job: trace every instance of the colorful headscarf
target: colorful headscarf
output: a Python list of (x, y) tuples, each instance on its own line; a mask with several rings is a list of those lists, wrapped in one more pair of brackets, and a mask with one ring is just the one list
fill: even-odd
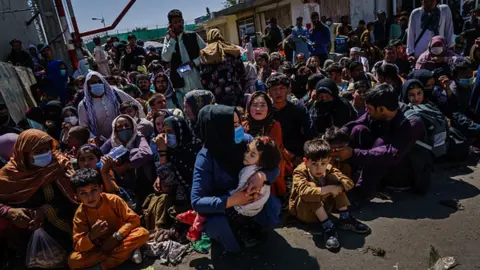
[[(58, 142), (46, 133), (42, 131), (34, 129), (30, 129), (21, 133), (18, 138), (14, 146), (13, 156), (10, 160), (0, 171), (0, 201), (4, 203), (18, 204), (26, 202), (29, 199), (40, 189), (44, 186), (54, 182), (61, 191), (72, 203), (76, 203), (70, 181), (74, 171), (69, 159), (58, 151)], [(44, 143), (51, 144), (51, 149), (53, 158), (51, 163), (45, 167), (34, 167), (28, 166), (27, 153), (31, 153)]]
[(96, 134), (96, 113), (94, 109), (91, 95), (89, 90), (88, 83), (92, 76), (97, 76), (102, 82), (105, 86), (105, 92), (104, 97), (106, 97), (106, 102), (112, 103), (114, 107), (116, 115), (120, 115), (119, 109), (119, 105), (115, 93), (114, 94), (115, 89), (110, 86), (104, 77), (99, 72), (92, 71), (87, 74), (85, 81), (84, 88), (84, 96), (83, 101), (87, 111), (89, 122), (89, 129), (92, 134)]

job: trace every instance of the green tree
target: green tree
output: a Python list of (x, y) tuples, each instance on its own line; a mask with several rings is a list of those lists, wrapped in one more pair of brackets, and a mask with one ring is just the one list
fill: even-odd
[(222, 2), (225, 8), (227, 8), (237, 4), (237, 0), (223, 0)]

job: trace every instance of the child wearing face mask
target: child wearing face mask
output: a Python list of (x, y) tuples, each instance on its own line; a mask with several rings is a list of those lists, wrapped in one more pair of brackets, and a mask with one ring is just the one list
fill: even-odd
[(61, 149), (65, 149), (67, 143), (69, 142), (67, 140), (69, 129), (78, 125), (78, 116), (77, 109), (71, 106), (69, 106), (62, 109), (62, 117), (63, 121), (62, 126), (62, 130), (60, 136)]

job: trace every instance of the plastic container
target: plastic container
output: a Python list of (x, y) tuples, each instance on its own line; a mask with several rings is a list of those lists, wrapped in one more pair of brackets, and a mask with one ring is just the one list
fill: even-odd
[[(109, 156), (113, 158), (114, 160), (118, 160), (120, 158), (128, 152), (128, 149), (124, 146), (117, 146), (119, 147), (112, 148), (110, 152), (104, 156)], [(100, 168), (104, 165), (102, 163), (101, 161), (97, 163), (97, 167)]]

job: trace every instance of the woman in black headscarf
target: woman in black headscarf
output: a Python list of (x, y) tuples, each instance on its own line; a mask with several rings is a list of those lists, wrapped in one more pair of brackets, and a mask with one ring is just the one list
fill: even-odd
[[(193, 209), (206, 218), (204, 229), (208, 236), (220, 242), (227, 252), (240, 252), (240, 247), (231, 226), (234, 222), (229, 214), (233, 210), (233, 206), (247, 204), (254, 198), (253, 193), (263, 187), (264, 181), (258, 177), (252, 177), (247, 184), (247, 189), (230, 194), (229, 191), (236, 189), (239, 183), (238, 175), (243, 166), (243, 160), (249, 138), (244, 132), (240, 120), (240, 116), (234, 107), (219, 105), (208, 105), (201, 110), (198, 117), (201, 139), (205, 143), (197, 156), (193, 176), (191, 199)], [(274, 196), (270, 196), (262, 211), (257, 215), (249, 219), (253, 224), (266, 228), (273, 227), (279, 223), (280, 203)], [(279, 173), (278, 169), (271, 171), (264, 171), (267, 177), (267, 181), (271, 183)]]
[(55, 101), (49, 101), (43, 108), (45, 118), (45, 122), (44, 124), (47, 130), (47, 133), (51, 136), (58, 141), (60, 139), (60, 135), (62, 130), (63, 117), (62, 116), (63, 104), (59, 101), (53, 100)]

